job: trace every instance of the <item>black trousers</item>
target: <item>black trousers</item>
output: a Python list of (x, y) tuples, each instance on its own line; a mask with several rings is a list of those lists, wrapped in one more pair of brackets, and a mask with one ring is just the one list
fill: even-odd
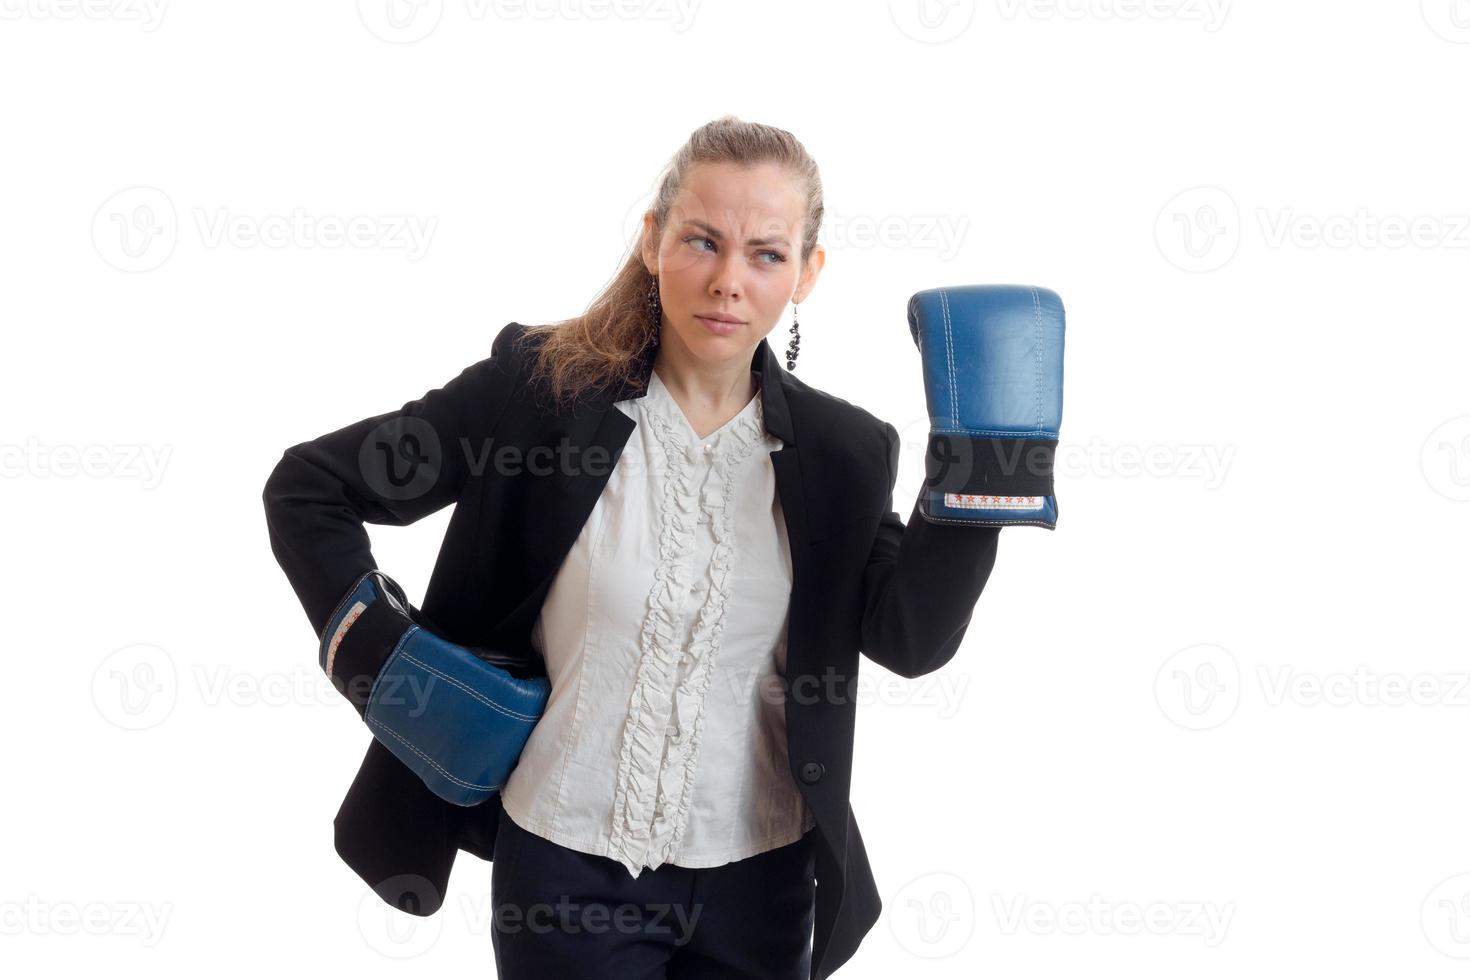
[(815, 827), (799, 841), (713, 868), (686, 868), (670, 864), (643, 870), (635, 880), (617, 860), (568, 848), (519, 827), (501, 808), (492, 864), (493, 944), (498, 980), (808, 980), (815, 909)]

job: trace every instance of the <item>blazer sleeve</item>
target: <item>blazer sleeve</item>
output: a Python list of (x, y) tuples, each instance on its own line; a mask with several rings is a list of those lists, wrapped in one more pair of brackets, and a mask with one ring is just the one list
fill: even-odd
[(943, 667), (957, 651), (969, 625), (974, 608), (993, 568), (1001, 526), (933, 522), (922, 516), (917, 496), (906, 527), (892, 508), (900, 448), (899, 432), (885, 421), (888, 448), (889, 510), (882, 518), (864, 571), (861, 649), (870, 659), (903, 677), (914, 678)]
[(498, 333), (489, 356), (464, 369), (456, 378), (391, 412), (370, 417), (286, 449), (266, 481), (262, 496), (271, 548), (319, 638), (340, 599), (363, 574), (377, 567), (364, 523), (406, 526), (457, 500), (475, 465), (490, 465), (489, 438), (514, 386), (511, 344), (521, 327), (513, 322)]

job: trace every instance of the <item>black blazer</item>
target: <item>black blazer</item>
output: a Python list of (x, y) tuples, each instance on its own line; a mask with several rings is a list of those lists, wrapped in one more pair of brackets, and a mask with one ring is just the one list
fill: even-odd
[[(285, 450), (263, 492), (271, 547), (318, 636), (339, 599), (362, 572), (377, 567), (364, 524), (407, 525), (452, 503), (455, 507), (416, 620), (451, 641), (516, 654), (544, 673), (529, 637), (555, 573), (580, 532), (636, 423), (611, 403), (647, 392), (640, 385), (608, 386), (558, 415), (530, 395), (521, 325), (512, 322), (498, 333), (489, 356), (398, 411), (369, 418)], [(790, 542), (794, 578), (789, 615), (785, 707), (791, 773), (815, 817), (819, 841), (812, 978), (826, 977), (851, 956), (883, 907), (849, 798), (859, 652), (905, 678), (940, 668), (956, 653), (995, 560), (1000, 527), (929, 522), (915, 504), (906, 526), (892, 507), (900, 445), (897, 429), (861, 408), (806, 384), (784, 368), (764, 338), (750, 364), (760, 375), (765, 424), (785, 445), (770, 454)], [(459, 849), (491, 861), (500, 796), (468, 809), (441, 801), (374, 739), (335, 819), (335, 850), (386, 902), (418, 916), (438, 911)], [(640, 362), (645, 383), (655, 350)]]

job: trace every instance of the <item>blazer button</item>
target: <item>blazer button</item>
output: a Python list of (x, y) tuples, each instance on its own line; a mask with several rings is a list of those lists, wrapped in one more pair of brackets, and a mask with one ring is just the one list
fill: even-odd
[(802, 765), (800, 772), (801, 779), (806, 783), (813, 784), (819, 780), (825, 771), (824, 765), (819, 762), (807, 762)]

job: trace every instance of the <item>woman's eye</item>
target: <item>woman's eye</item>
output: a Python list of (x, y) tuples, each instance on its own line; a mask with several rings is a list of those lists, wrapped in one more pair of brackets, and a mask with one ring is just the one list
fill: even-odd
[[(766, 264), (775, 265), (786, 261), (785, 257), (782, 253), (771, 250), (764, 250), (757, 254), (771, 256), (774, 260)], [(708, 243), (712, 249), (714, 244), (711, 238), (703, 236), (691, 236), (683, 240), (687, 243)]]

